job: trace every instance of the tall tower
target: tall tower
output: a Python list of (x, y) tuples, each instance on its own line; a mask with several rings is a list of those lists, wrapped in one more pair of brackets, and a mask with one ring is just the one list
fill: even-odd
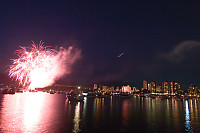
[(170, 84), (171, 87), (170, 92), (172, 94), (174, 94), (174, 83), (176, 82), (172, 81)]
[(196, 85), (194, 84), (190, 84), (189, 89), (190, 94), (195, 95), (197, 94), (198, 89)]
[(94, 84), (94, 90), (97, 90), (97, 84)]
[(158, 85), (156, 87), (156, 92), (161, 92), (161, 87), (162, 86)]
[(147, 81), (145, 80), (143, 80), (143, 90), (147, 90)]
[(165, 93), (169, 93), (169, 85), (167, 81), (164, 81), (162, 84), (163, 92)]
[(177, 82), (173, 81), (170, 83), (171, 88), (170, 91), (171, 94), (174, 94), (179, 93), (180, 89), (180, 86)]
[(148, 90), (151, 92), (156, 92), (156, 83), (157, 82), (154, 81), (150, 82), (150, 83), (148, 87)]

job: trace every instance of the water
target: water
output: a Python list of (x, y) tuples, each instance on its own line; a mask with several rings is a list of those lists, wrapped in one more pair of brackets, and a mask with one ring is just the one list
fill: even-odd
[(112, 97), (104, 98), (85, 98), (83, 102), (71, 102), (66, 99), (64, 94), (50, 94), (42, 92), (33, 93), (29, 92), (17, 93), (13, 95), (4, 95), (0, 94), (0, 132), (32, 132), (30, 133), (39, 132), (65, 133), (72, 132), (100, 132), (98, 133), (107, 132), (156, 132), (200, 132), (200, 100), (191, 100), (176, 101), (172, 99), (162, 100), (158, 98), (155, 99), (139, 97), (123, 98), (116, 98)]

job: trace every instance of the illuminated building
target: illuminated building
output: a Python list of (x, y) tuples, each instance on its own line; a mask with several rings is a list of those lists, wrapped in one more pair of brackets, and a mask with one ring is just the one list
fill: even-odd
[(143, 80), (143, 90), (147, 90), (147, 81)]
[(197, 95), (198, 89), (198, 87), (196, 85), (192, 84), (190, 84), (189, 89), (189, 93), (193, 95)]
[(133, 87), (133, 92), (136, 92), (136, 87)]
[(120, 90), (118, 86), (117, 87), (116, 92), (119, 92)]
[(170, 93), (173, 94), (174, 94), (174, 82), (171, 82), (170, 85), (171, 86)]
[(173, 94), (178, 94), (180, 91), (180, 86), (177, 82), (173, 81), (170, 83), (171, 88), (170, 89), (170, 93)]
[(98, 90), (98, 92), (102, 91), (102, 87), (103, 86), (99, 85)]
[(136, 91), (137, 93), (141, 91), (139, 89), (135, 89), (135, 93)]
[(94, 90), (97, 90), (97, 84), (94, 84)]
[(102, 86), (102, 91), (107, 91), (107, 86)]
[(159, 84), (156, 88), (157, 93), (158, 92), (161, 92), (161, 86)]
[(165, 93), (169, 93), (169, 85), (167, 81), (164, 81), (162, 84), (162, 89), (163, 87), (162, 91)]
[(101, 90), (100, 86), (98, 89), (98, 92), (102, 91)]
[(156, 83), (157, 82), (153, 81), (149, 83), (148, 86), (148, 90), (151, 92), (156, 92)]
[(111, 86), (109, 90), (111, 91), (109, 92), (114, 92), (114, 86)]
[(122, 92), (131, 92), (131, 88), (128, 84), (127, 86), (122, 86)]

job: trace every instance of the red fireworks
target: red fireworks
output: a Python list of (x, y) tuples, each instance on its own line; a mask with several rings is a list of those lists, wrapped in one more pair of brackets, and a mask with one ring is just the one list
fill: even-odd
[(11, 59), (13, 63), (10, 67), (9, 72), (9, 76), (15, 78), (19, 83), (25, 87), (26, 85), (30, 89), (40, 88), (48, 86), (53, 84), (55, 80), (64, 75), (71, 72), (70, 71), (71, 66), (80, 56), (80, 50), (75, 49), (74, 51), (72, 46), (71, 46), (67, 49), (66, 49), (62, 47), (61, 46), (59, 50), (50, 49), (50, 47), (46, 47), (44, 46), (42, 41), (40, 41), (39, 45), (37, 45), (33, 42), (30, 47), (19, 47), (22, 49), (16, 50), (16, 54), (18, 55), (18, 59)]

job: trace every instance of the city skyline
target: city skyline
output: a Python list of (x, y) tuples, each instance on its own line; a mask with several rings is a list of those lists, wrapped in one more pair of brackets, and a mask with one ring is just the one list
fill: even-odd
[[(40, 87), (42, 88), (46, 88), (58, 86), (68, 87), (69, 86), (73, 87), (77, 86), (81, 86), (87, 88), (91, 88), (91, 86), (96, 85), (101, 86), (114, 87), (115, 89), (115, 91), (118, 87), (127, 86), (127, 85), (131, 87), (131, 88), (135, 88), (141, 90), (141, 91), (146, 90), (150, 90), (151, 92), (155, 92), (159, 90), (159, 92), (164, 92), (173, 87), (170, 86), (178, 86), (176, 87), (182, 90), (187, 90), (191, 88), (191, 86), (194, 86), (196, 88), (200, 88), (200, 86), (197, 84), (191, 83), (187, 86), (184, 86), (176, 81), (150, 81), (144, 80), (139, 82), (129, 81), (111, 81), (113, 80), (107, 81), (100, 81), (91, 83), (86, 85), (75, 82), (69, 82), (71, 81), (66, 82), (65, 80), (57, 80), (51, 85), (44, 87)], [(19, 88), (23, 87), (22, 85), (17, 82), (17, 81), (10, 78), (9, 77), (8, 75), (4, 74), (0, 74), (0, 85), (3, 86), (12, 86), (14, 85)], [(93, 88), (95, 89), (96, 88), (97, 90), (97, 86)], [(25, 86), (26, 89), (29, 86)], [(166, 86), (168, 87), (165, 87)]]
[(198, 61), (200, 57), (200, 45), (199, 22), (200, 18), (199, 14), (200, 10), (198, 6), (200, 2), (143, 2), (100, 2), (96, 3), (72, 2), (58, 2), (54, 1), (48, 2), (29, 2), (2, 2), (0, 8), (2, 15), (0, 16), (1, 36), (0, 40), (1, 46), (0, 52), (1, 60), (0, 73), (7, 73), (8, 65), (11, 65), (10, 59), (16, 58), (15, 51), (21, 46), (30, 46), (32, 40), (38, 44), (42, 39), (45, 45), (55, 48), (62, 47), (67, 48), (72, 45), (82, 50), (81, 59), (74, 64), (71, 74), (62, 78), (67, 81), (78, 82), (81, 84), (90, 84), (101, 80), (110, 81), (128, 81), (137, 83), (144, 80), (160, 82), (167, 81), (177, 81), (183, 88), (188, 88), (190, 84), (195, 84), (199, 87), (200, 65)]

